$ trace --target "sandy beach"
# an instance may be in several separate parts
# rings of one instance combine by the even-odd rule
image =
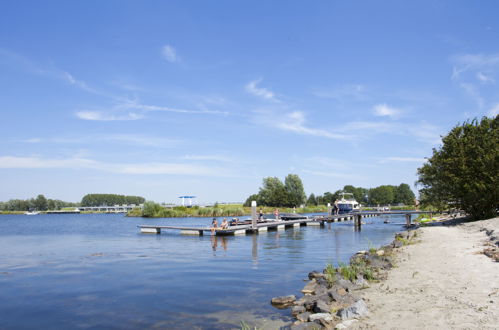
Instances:
[[[349,329],[499,329],[499,263],[482,254],[485,242],[489,240],[483,228],[495,230],[495,235],[499,235],[499,218],[448,226],[438,226],[424,227],[419,230],[417,243],[403,247],[397,256],[396,267],[390,271],[386,281],[372,284],[370,288],[360,291],[369,308],[369,315],[354,323]]]

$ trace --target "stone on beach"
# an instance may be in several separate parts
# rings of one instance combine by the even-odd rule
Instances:
[[[272,298],[271,302],[275,307],[282,308],[286,308],[292,305],[295,300],[296,300],[296,296],[294,295],[287,295],[289,296],[284,296],[276,297]]]
[[[351,319],[352,318],[356,318],[364,316],[368,314],[368,310],[367,306],[364,301],[360,299],[352,305],[348,307],[342,309],[337,312],[337,316],[338,316],[343,320]]]

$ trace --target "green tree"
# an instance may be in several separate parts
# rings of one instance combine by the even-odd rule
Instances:
[[[307,205],[312,206],[316,206],[318,205],[317,200],[314,194],[312,193],[311,193],[308,198],[306,202]]]
[[[438,149],[433,149],[433,155],[418,171],[418,183],[421,187],[420,192],[423,204],[446,204],[451,207],[457,207],[464,210],[477,220],[496,216],[499,198],[499,116],[491,118],[483,117],[480,122],[476,119],[464,123],[453,128],[442,140],[442,146]]]
[[[279,178],[275,177],[268,177],[263,179],[263,185],[260,189],[259,194],[261,203],[266,206],[283,206],[287,204],[287,192],[284,185]]]
[[[298,175],[294,174],[288,174],[285,179],[284,185],[287,195],[287,201],[281,205],[292,207],[297,207],[305,203],[306,199],[306,196],[302,182]]]
[[[387,185],[384,185],[374,188],[369,191],[369,200],[371,204],[379,204],[384,205],[393,204],[395,199],[395,187],[393,186]]]
[[[40,211],[44,211],[47,210],[47,200],[44,195],[41,194],[37,196],[37,197],[34,201],[34,208]]]
[[[250,207],[252,201],[256,201],[258,206],[260,203],[260,198],[259,194],[254,194],[249,196],[243,205],[243,206],[248,207]]]
[[[142,216],[145,217],[153,217],[161,211],[161,206],[158,204],[151,201],[147,201],[143,203]]]
[[[413,192],[408,184],[402,183],[396,188],[395,193],[395,203],[401,203],[405,205],[413,205],[414,203],[415,196]]]

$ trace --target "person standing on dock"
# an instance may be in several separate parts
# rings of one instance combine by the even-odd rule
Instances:
[[[263,220],[263,211],[261,208],[259,212],[259,216],[258,220]]]
[[[279,210],[276,208],[274,212],[275,220],[278,221],[279,219]]]

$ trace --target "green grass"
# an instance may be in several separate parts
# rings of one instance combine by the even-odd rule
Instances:
[[[329,285],[331,286],[335,283],[337,279],[336,274],[336,270],[332,264],[330,263],[329,262],[326,266],[325,271],[326,279]]]

